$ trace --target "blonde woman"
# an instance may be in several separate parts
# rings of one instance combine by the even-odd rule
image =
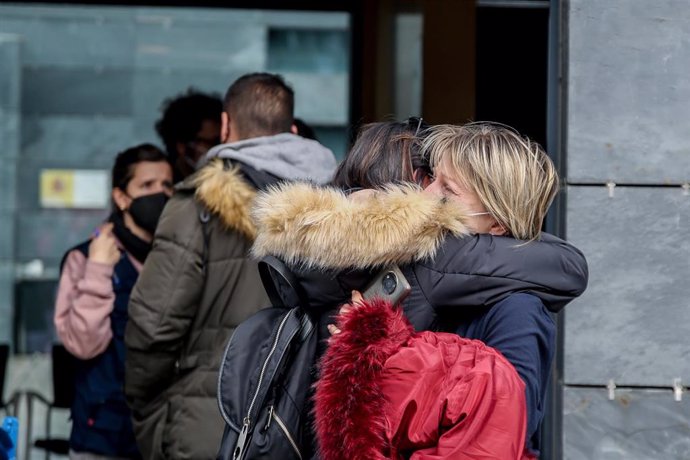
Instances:
[[[588,275],[585,257],[569,243],[541,232],[542,222],[559,186],[554,165],[540,147],[509,128],[488,122],[459,126],[436,126],[424,133],[423,148],[433,167],[434,180],[424,192],[412,185],[379,185],[384,189],[352,199],[338,190],[299,185],[286,186],[260,197],[255,213],[259,230],[254,250],[257,255],[277,255],[297,270],[314,309],[349,301],[351,289],[363,290],[371,273],[384,266],[399,264],[413,289],[402,305],[406,318],[376,302],[361,301],[341,317],[322,364],[316,395],[317,437],[322,458],[473,458],[481,452],[493,452],[497,458],[523,458],[538,456],[538,430],[555,343],[555,326],[550,316],[584,291]],[[495,396],[506,402],[505,395],[515,391],[503,411],[486,402]],[[405,326],[407,320],[418,331],[447,331],[461,334],[417,333]],[[381,161],[396,161],[395,156],[381,151]],[[516,372],[523,387],[516,386],[511,372]],[[482,361],[488,368],[468,364]],[[491,354],[494,348],[504,356]]]

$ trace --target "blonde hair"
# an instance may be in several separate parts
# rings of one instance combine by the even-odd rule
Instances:
[[[559,182],[554,164],[539,145],[506,126],[495,123],[477,122],[461,126],[439,125],[432,128],[423,145],[423,152],[429,156],[432,170],[443,164],[451,175],[464,186],[475,192],[486,209],[509,234],[517,239],[534,240],[539,236],[544,218],[558,190]]]

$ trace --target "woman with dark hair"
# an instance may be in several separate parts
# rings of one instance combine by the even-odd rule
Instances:
[[[293,270],[308,298],[307,312],[319,319],[323,337],[323,318],[342,302],[351,304],[329,329],[334,335],[321,362],[319,379],[315,385],[315,424],[321,460],[385,458],[533,458],[539,455],[539,434],[549,373],[554,354],[556,328],[549,312],[557,312],[585,290],[588,275],[586,260],[577,248],[540,230],[559,185],[554,165],[539,146],[505,126],[488,122],[459,126],[436,126],[424,131],[420,158],[430,157],[435,180],[423,191],[410,180],[421,172],[409,161],[418,143],[400,151],[375,137],[365,145],[352,148],[359,159],[344,164],[335,181],[340,188],[376,188],[348,195],[335,188],[319,188],[306,184],[287,184],[259,195],[254,213],[258,231],[253,251],[256,256],[278,256]],[[363,299],[351,291],[364,291],[376,271],[397,264],[412,288],[400,311],[376,299]]]
[[[70,442],[70,459],[140,459],[132,429],[131,416],[123,393],[125,352],[124,333],[128,317],[127,308],[130,294],[149,251],[157,223],[167,200],[172,194],[172,169],[165,154],[151,144],[143,144],[124,151],[117,156],[112,171],[112,193],[113,210],[107,221],[95,231],[91,238],[68,251],[63,259],[54,319],[57,334],[67,350],[76,357],[75,388],[75,399],[71,409],[72,427]]]
[[[413,117],[404,122],[381,122],[368,124],[363,126],[354,145],[346,157],[340,164],[334,176],[333,184],[344,189],[376,189],[387,183],[408,183],[415,182],[424,188],[430,183],[431,171],[428,161],[421,154],[421,143],[429,127],[421,118]]]

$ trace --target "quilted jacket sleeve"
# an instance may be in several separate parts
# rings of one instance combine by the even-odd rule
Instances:
[[[159,223],[152,250],[147,259],[131,297],[129,307],[129,319],[125,335],[125,341],[127,349],[125,391],[130,406],[136,414],[144,410],[147,405],[173,382],[180,351],[199,304],[204,284],[202,265],[203,245],[202,228],[194,202],[190,195],[180,197],[176,194],[166,207]]]

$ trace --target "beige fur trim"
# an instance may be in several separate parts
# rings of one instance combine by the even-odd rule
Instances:
[[[209,210],[213,214],[217,214],[226,227],[239,232],[252,241],[256,235],[256,229],[251,218],[251,207],[257,191],[242,178],[237,167],[225,169],[222,160],[215,160],[200,170],[194,178],[194,185],[196,189],[196,196]]]
[[[435,197],[425,194],[416,186],[393,186],[355,201],[334,188],[321,188],[304,183],[282,185],[258,195],[253,213],[258,231],[253,250],[255,256],[273,255],[282,258],[287,264],[304,264],[309,267],[342,269],[347,268],[363,268],[406,263],[432,256],[447,233],[468,234],[465,216],[457,206]]]

